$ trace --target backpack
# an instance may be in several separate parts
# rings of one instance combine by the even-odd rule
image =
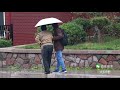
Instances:
[[[63,46],[67,46],[68,44],[68,37],[66,32],[62,29],[61,29],[63,33],[64,37],[60,40]]]

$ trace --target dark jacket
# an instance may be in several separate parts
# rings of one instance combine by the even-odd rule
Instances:
[[[55,51],[62,50],[63,52],[64,46],[61,44],[60,39],[64,38],[63,37],[63,33],[61,29],[59,28],[56,30],[54,30],[53,39],[54,43],[54,47]]]

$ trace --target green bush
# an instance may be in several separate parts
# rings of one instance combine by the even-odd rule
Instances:
[[[53,29],[52,25],[47,25],[47,30],[53,33]]]
[[[52,32],[53,34],[53,29],[52,25],[47,25],[46,28],[47,26],[47,30]],[[40,26],[39,28],[38,26],[36,34],[42,31]]]
[[[74,19],[72,22],[76,23],[78,25],[83,25],[83,29],[85,30],[91,26],[90,21],[90,20],[83,18],[76,18],[78,19]]]
[[[85,41],[86,34],[84,30],[83,31],[83,26],[81,25],[77,25],[77,24],[73,22],[68,22],[70,23],[65,23],[60,26],[60,28],[64,29],[68,35],[68,41],[69,45],[76,44],[80,43],[81,42]]]
[[[110,25],[111,22],[110,21],[107,17],[93,17],[95,18],[91,18],[90,21],[91,25],[96,26],[98,26],[100,29],[104,27],[105,26]]]
[[[120,31],[120,23],[114,23],[113,26],[114,29],[118,31]]]
[[[97,33],[97,37],[96,35],[97,39],[97,41],[95,41],[100,43],[103,42],[103,37],[104,39],[103,34],[105,33],[105,29],[104,28],[112,23],[110,21],[107,17],[93,17],[95,18],[91,18],[90,21],[91,25],[96,28],[93,29],[95,29],[95,33]]]
[[[0,39],[0,48],[4,47],[8,47],[12,46],[12,41],[10,40]]]
[[[105,27],[105,28],[107,32],[110,36],[119,37],[120,37],[120,23],[113,23],[109,25]]]
[[[120,37],[120,23],[114,23],[113,26],[113,32],[116,37]]]

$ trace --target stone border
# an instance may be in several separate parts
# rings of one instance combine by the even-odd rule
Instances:
[[[84,55],[89,54],[100,54],[98,55],[107,54],[107,55],[110,54],[115,54],[113,55],[118,54],[116,55],[120,54],[120,50],[72,50],[68,49],[67,51],[66,48],[63,52],[63,54],[86,54]],[[37,53],[35,54],[39,53],[37,54],[41,53],[41,50],[39,49],[26,49],[12,48],[0,48],[0,53],[4,53],[2,52],[7,53]]]
[[[105,65],[102,67],[113,67],[119,69],[120,69],[120,50],[72,50],[68,49],[70,50],[64,50],[63,53],[64,63],[65,61],[66,66],[71,67],[81,67],[79,68],[89,67],[96,68],[97,63],[98,64],[100,64]],[[22,49],[14,47],[11,47],[7,48],[0,48],[0,67],[8,66],[12,65],[16,65],[20,67],[21,68],[29,68],[33,66],[42,66],[42,62],[41,51],[40,49]],[[51,64],[52,66],[56,66],[56,59],[54,55],[54,53],[53,52]]]

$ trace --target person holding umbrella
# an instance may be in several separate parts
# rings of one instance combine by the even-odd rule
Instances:
[[[41,47],[41,50],[43,62],[45,74],[50,74],[50,72],[51,60],[53,49],[53,45],[52,41],[53,37],[51,32],[47,31],[46,25],[42,25],[41,28],[42,31],[36,35],[35,40]]]
[[[60,31],[60,28],[58,28],[58,23],[63,23],[62,21],[56,18],[50,17],[52,18],[46,18],[39,21],[35,26],[36,27],[37,27],[41,26],[42,32],[41,32],[36,36],[35,40],[41,45],[42,51],[43,62],[45,69],[45,73],[48,74],[50,73],[50,66],[52,54],[53,49],[53,45],[56,52],[57,64],[56,70],[53,72],[59,72],[59,69],[61,65],[62,67],[62,71],[60,72],[67,72],[66,69],[63,59],[62,54],[62,52],[64,48],[65,47],[61,44],[60,39],[64,37],[63,36],[61,29]],[[51,35],[53,34],[47,31],[46,30],[46,26],[44,25],[53,25],[54,31],[54,37]],[[54,45],[52,44],[52,40],[54,41]]]
[[[52,72],[63,72],[66,73],[67,72],[66,69],[63,58],[62,53],[63,49],[64,51],[64,46],[62,45],[61,40],[64,36],[62,30],[59,28],[58,23],[53,23],[55,24],[52,24],[54,32],[53,37],[54,44],[54,48],[56,52],[57,65],[55,70]],[[60,67],[62,67],[62,70],[60,71],[60,69],[59,71]]]

